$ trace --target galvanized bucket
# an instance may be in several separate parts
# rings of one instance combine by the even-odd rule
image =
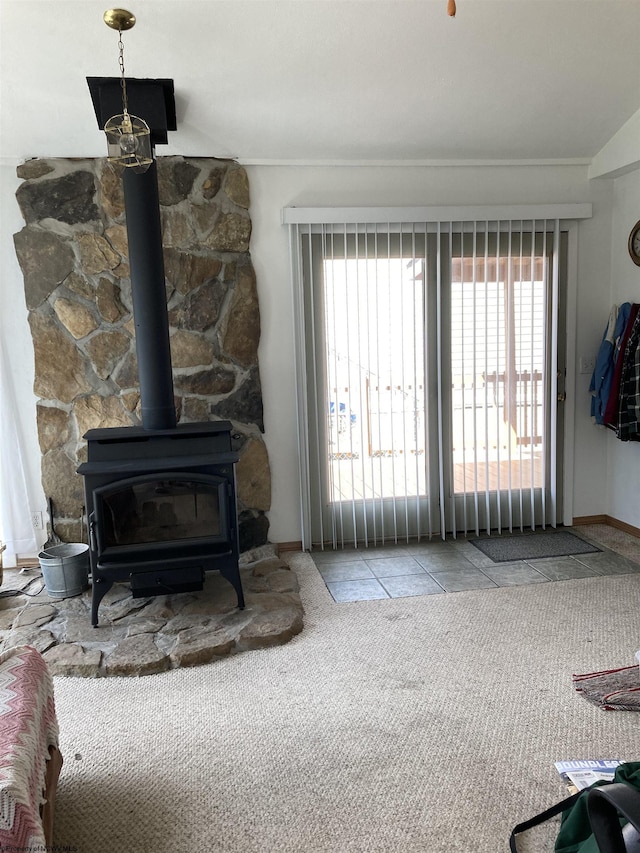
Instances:
[[[89,566],[89,545],[78,543],[70,543],[50,546],[39,553],[38,558],[42,570],[46,591],[50,598],[59,599],[75,596],[88,588]]]

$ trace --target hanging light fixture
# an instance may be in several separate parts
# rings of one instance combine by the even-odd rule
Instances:
[[[144,120],[129,113],[124,61],[124,45],[121,34],[135,25],[136,17],[125,9],[109,9],[104,14],[103,19],[109,27],[118,31],[119,64],[121,75],[122,113],[110,117],[103,128],[107,138],[108,160],[117,165],[133,169],[138,172],[145,172],[153,161],[150,129]]]

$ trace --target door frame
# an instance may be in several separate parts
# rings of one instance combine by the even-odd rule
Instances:
[[[298,431],[298,458],[300,489],[300,529],[303,550],[311,550],[310,487],[310,459],[308,393],[308,379],[306,369],[306,322],[304,312],[304,281],[302,271],[301,239],[326,227],[348,223],[392,223],[425,222],[435,224],[445,221],[558,219],[562,221],[562,230],[568,233],[566,318],[565,334],[566,344],[566,361],[564,421],[564,444],[562,482],[562,518],[565,525],[571,524],[573,519],[573,488],[574,468],[573,445],[575,417],[575,379],[576,361],[575,352],[579,221],[592,217],[592,205],[588,203],[571,204],[441,207],[367,208],[323,208],[285,207],[282,211],[282,223],[289,229],[290,271],[292,288],[295,356],[294,364]]]

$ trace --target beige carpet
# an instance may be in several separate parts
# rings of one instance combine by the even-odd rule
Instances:
[[[507,851],[510,828],[565,795],[552,763],[559,759],[591,757],[640,758],[640,717],[634,712],[604,712],[577,696],[571,674],[630,664],[640,643],[640,577],[636,574],[413,598],[334,604],[309,556],[292,555],[306,612],[304,630],[287,645],[240,655],[202,666],[138,678],[54,679],[65,764],[60,778],[55,843],[77,853],[255,853],[379,853],[497,853]],[[549,829],[522,845],[522,851],[549,849]]]

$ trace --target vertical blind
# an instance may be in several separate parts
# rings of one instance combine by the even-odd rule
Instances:
[[[430,537],[517,529],[557,523],[556,434],[558,313],[561,220],[591,215],[588,204],[544,208],[511,209],[503,219],[493,209],[469,210],[456,218],[436,209],[392,211],[284,210],[284,222],[289,225],[297,350],[297,386],[304,547],[375,546]]]

